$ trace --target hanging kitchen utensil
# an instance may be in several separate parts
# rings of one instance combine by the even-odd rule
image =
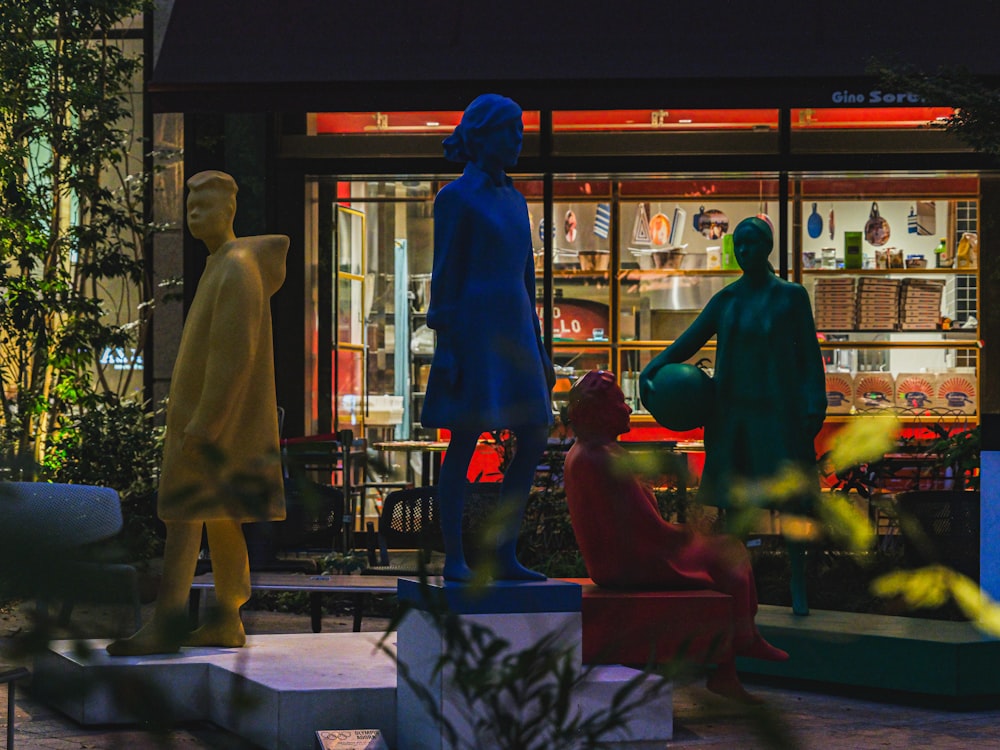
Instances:
[[[834,239],[835,225],[835,220],[834,207],[832,203],[831,204],[828,222],[829,237],[831,240]]]
[[[692,220],[693,228],[697,231],[701,232],[701,219],[705,212],[705,207],[700,205],[698,214],[693,215]]]
[[[545,228],[545,221],[544,217],[539,220],[538,231],[538,235],[540,240],[544,246]],[[551,235],[554,242],[556,235],[555,226],[552,227]]]
[[[699,231],[707,238],[713,240],[718,240],[728,232],[729,224],[729,220],[725,213],[720,210],[713,209],[699,213]]]
[[[669,239],[668,243],[670,247],[677,247],[682,244],[687,212],[678,206],[674,210]]]
[[[670,234],[671,223],[667,216],[660,211],[650,218],[649,225],[649,229],[650,241],[653,247],[664,247],[668,245]]]
[[[808,218],[807,223],[807,230],[809,237],[815,239],[821,237],[823,226],[823,221],[817,209],[817,202],[812,202],[812,212]]]
[[[632,242],[636,245],[650,245],[650,236],[648,216],[646,209],[645,204],[640,202],[637,206],[635,216],[632,233]]]
[[[564,231],[566,242],[570,244],[574,243],[577,237],[577,219],[574,211],[570,209],[566,211],[564,222]]]
[[[867,242],[872,245],[878,247],[885,245],[888,241],[890,237],[890,228],[887,220],[880,216],[877,203],[873,202],[869,218],[865,225],[864,231]]]
[[[611,215],[611,208],[609,203],[599,203],[596,208],[595,219],[593,234],[601,239],[607,239],[609,235]]]

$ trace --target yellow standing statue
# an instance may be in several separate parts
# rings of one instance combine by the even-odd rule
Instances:
[[[132,637],[111,643],[107,649],[112,656],[175,652],[181,646],[243,647],[246,638],[239,611],[250,595],[248,553],[241,523],[285,518],[279,451],[272,334],[269,300],[284,281],[288,236],[270,235],[237,238],[233,231],[237,186],[231,175],[207,170],[188,179],[187,221],[191,235],[204,242],[210,254],[185,323],[173,372],[167,414],[167,427],[157,510],[167,529],[163,576],[153,618]],[[219,610],[204,625],[190,633],[186,625],[187,602],[199,552],[203,526],[207,531]]]

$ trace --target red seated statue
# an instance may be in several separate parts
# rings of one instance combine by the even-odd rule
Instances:
[[[633,475],[622,470],[623,449],[617,442],[617,436],[629,431],[630,410],[612,372],[594,371],[587,373],[571,390],[568,415],[576,440],[565,461],[565,488],[573,529],[590,577],[601,587],[624,589],[711,589],[733,597],[734,625],[733,651],[734,655],[778,661],[788,659],[788,654],[765,641],[753,621],[758,607],[755,582],[747,551],[739,540],[729,535],[705,535],[688,526],[669,523],[660,514],[653,492]],[[733,658],[719,664],[708,678],[707,687],[714,692],[742,701],[753,701],[753,697],[742,688]]]

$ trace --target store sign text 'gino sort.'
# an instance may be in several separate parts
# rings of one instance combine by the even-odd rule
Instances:
[[[831,101],[836,104],[920,104],[924,101],[922,97],[912,92],[891,92],[874,89],[867,92],[855,92],[845,89],[832,92]]]

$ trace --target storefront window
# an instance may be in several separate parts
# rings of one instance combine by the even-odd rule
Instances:
[[[550,228],[546,226],[545,182],[539,175],[515,175],[515,185],[526,198],[536,274],[536,303],[557,372],[556,412],[573,381],[592,368],[615,370],[635,412],[633,422],[655,427],[637,399],[638,372],[695,320],[710,298],[741,274],[732,251],[732,233],[741,219],[765,216],[776,230],[771,263],[780,275],[802,284],[810,295],[829,378],[831,418],[873,408],[937,409],[958,419],[974,419],[979,366],[978,289],[979,179],[970,173],[870,172],[863,174],[770,171],[747,173],[623,174],[553,174]],[[329,302],[333,355],[329,374],[315,378],[316,399],[322,402],[323,383],[332,383],[334,424],[362,424],[370,437],[424,437],[418,421],[436,339],[426,324],[433,256],[433,199],[440,188],[455,176],[408,175],[391,177],[316,178],[316,246],[331,251]],[[793,129],[848,133],[864,122],[890,127],[888,119],[846,111],[824,111],[796,126],[801,110],[793,110]],[[623,115],[617,112],[595,121],[555,122],[556,133],[614,125]],[[690,361],[712,371],[716,354],[712,340]],[[868,376],[892,380],[879,401]],[[926,111],[901,113],[891,126],[921,120]],[[352,223],[322,219],[322,214],[350,216]],[[323,335],[319,335],[315,360],[323,363]],[[924,386],[906,379],[924,376]]]

